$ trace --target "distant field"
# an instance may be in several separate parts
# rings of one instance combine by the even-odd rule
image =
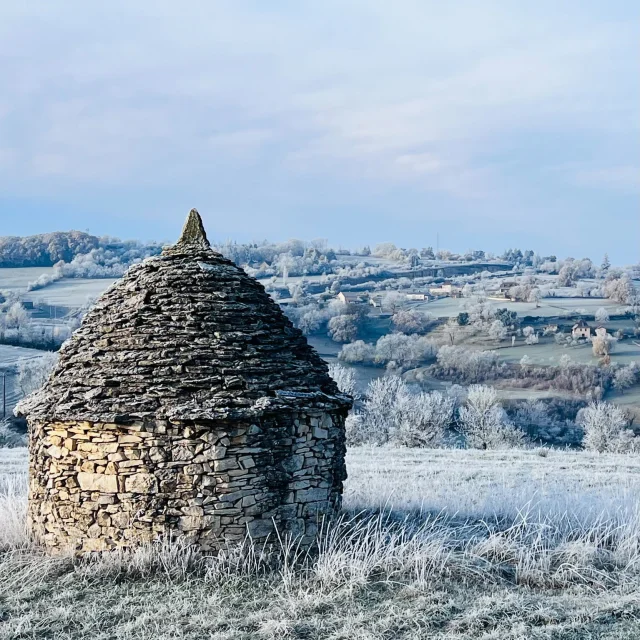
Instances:
[[[67,279],[65,278],[41,289],[27,293],[23,298],[34,302],[63,307],[81,307],[91,298],[96,298],[102,294],[107,288],[117,281],[116,279]]]
[[[43,352],[38,350],[20,347],[16,347],[7,345],[0,345],[0,374],[4,371],[9,371],[9,375],[7,375],[7,413],[10,413],[15,405],[21,397],[21,393],[17,385],[17,377],[15,374],[15,365],[22,359],[31,359],[41,357]],[[0,389],[0,418],[2,414],[2,405],[1,386]]]
[[[602,307],[608,310],[610,314],[615,314],[621,305],[604,299],[580,298],[543,298],[538,309],[534,303],[490,300],[490,304],[494,309],[505,308],[517,312],[520,317],[529,316],[546,317],[561,316],[568,312],[574,313],[579,309],[584,309],[587,314],[593,315],[598,309]],[[438,317],[455,317],[463,310],[465,299],[443,298],[432,302],[414,304],[412,307],[428,312]]]
[[[30,282],[34,281],[42,274],[53,272],[53,267],[28,267],[26,268],[0,268],[0,291],[5,290],[13,291],[24,290]]]
[[[508,346],[506,342],[495,346],[487,346],[482,348],[495,349],[501,358],[508,362],[519,362],[524,355],[529,356],[533,364],[542,365],[557,365],[561,356],[567,354],[574,362],[586,364],[598,364],[598,358],[593,355],[591,343],[584,344],[574,347],[565,347],[559,346],[547,338],[535,345],[526,345],[520,337],[514,347]],[[611,356],[613,362],[626,365],[633,361],[640,363],[640,346],[634,344],[629,338],[617,343],[616,348]],[[469,348],[479,348],[478,346],[469,344]]]

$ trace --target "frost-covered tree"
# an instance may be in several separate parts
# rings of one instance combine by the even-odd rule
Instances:
[[[607,310],[603,307],[601,307],[596,311],[595,316],[595,321],[599,323],[605,323],[609,321],[609,314]]]
[[[624,304],[633,304],[635,297],[635,290],[633,284],[628,276],[619,272],[615,273],[612,270],[607,277],[603,286],[603,290],[606,297],[619,303]]]
[[[406,334],[424,333],[434,320],[433,315],[412,309],[402,309],[397,311],[392,317],[392,322],[396,330]]]
[[[374,360],[376,352],[376,347],[361,340],[357,340],[349,344],[344,345],[338,355],[339,359],[348,363],[371,364]]]
[[[465,437],[468,446],[475,448],[497,449],[521,446],[524,440],[524,433],[510,422],[498,399],[495,389],[480,385],[472,385],[469,389],[466,404],[459,409],[458,420],[458,428]]]
[[[436,391],[429,393],[420,392],[411,396],[402,396],[398,405],[398,422],[393,440],[401,445],[411,447],[432,447],[439,446],[445,438],[446,431],[453,421],[455,402],[453,398]]]
[[[542,293],[539,287],[535,287],[528,293],[528,301],[535,303],[535,307],[538,308],[540,305],[540,301],[542,297]]]
[[[559,367],[564,370],[568,369],[572,364],[572,362],[573,362],[571,358],[568,354],[565,354],[561,355],[558,362],[559,362]]]
[[[637,443],[633,436],[633,432],[627,433],[628,419],[624,411],[618,406],[605,402],[595,402],[580,411],[577,417],[577,421],[584,429],[583,445],[585,449],[600,452],[623,452],[637,449]]]
[[[389,291],[383,295],[382,300],[382,309],[383,309],[393,314],[399,309],[406,305],[407,300],[406,295],[398,291]]]
[[[426,393],[411,388],[398,376],[386,376],[371,382],[366,390],[361,417],[362,422],[357,425],[361,439],[366,433],[366,441],[375,444],[383,444],[387,442],[407,446],[439,446],[445,435],[446,430],[452,421],[455,403],[453,399],[438,392]]]
[[[488,332],[488,336],[493,340],[500,341],[506,338],[508,334],[508,330],[506,326],[501,321],[496,319],[490,324]]]
[[[607,357],[613,352],[617,341],[614,337],[607,333],[603,327],[596,330],[596,334],[592,339],[592,350],[594,355],[600,357]]]
[[[358,320],[356,315],[340,315],[331,318],[328,323],[328,335],[335,341],[345,343],[353,341],[356,337],[358,332]]]
[[[10,307],[6,314],[5,323],[6,321],[6,327],[10,329],[20,329],[25,327],[30,321],[30,317],[28,312],[20,302],[14,302]]]
[[[355,373],[353,369],[337,363],[331,363],[328,368],[330,375],[336,383],[340,391],[354,398],[357,398],[357,386]]]
[[[532,360],[531,357],[526,354],[525,353],[520,360],[520,365],[523,370],[525,370],[532,364]]]
[[[635,384],[638,378],[639,371],[638,367],[635,363],[631,363],[627,366],[621,367],[616,370],[614,375],[613,384],[614,388],[622,393]]]

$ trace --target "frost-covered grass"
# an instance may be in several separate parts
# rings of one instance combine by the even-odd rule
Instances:
[[[166,546],[91,560],[49,559],[25,545],[22,524],[25,484],[25,451],[1,452],[0,509],[0,638],[198,638],[237,639],[269,638],[396,639],[440,638],[444,639],[635,638],[640,637],[640,522],[638,517],[640,461],[634,457],[561,452],[370,449],[350,450],[344,521],[328,530],[315,557],[302,557],[291,544],[276,542],[277,556],[269,559],[252,546],[225,558],[204,558],[184,548]]]

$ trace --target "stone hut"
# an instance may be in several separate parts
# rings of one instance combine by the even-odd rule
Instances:
[[[167,537],[181,537],[205,550],[217,550],[244,539],[247,534],[261,542],[277,530],[311,543],[321,518],[333,514],[340,505],[343,482],[346,478],[344,422],[352,400],[339,392],[323,361],[254,278],[210,248],[198,211],[191,210],[178,244],[133,267],[99,299],[80,327],[61,349],[59,362],[45,386],[16,409],[27,417],[30,429],[30,468],[28,522],[34,538],[51,552],[87,552],[129,547]]]

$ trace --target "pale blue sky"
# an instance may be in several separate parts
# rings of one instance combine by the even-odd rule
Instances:
[[[0,236],[87,227],[94,233],[162,240],[175,239],[188,209],[198,207],[213,239],[249,240],[323,237],[347,247],[390,240],[404,246],[440,245],[457,251],[473,247],[499,252],[510,245],[599,260],[606,250],[618,264],[640,260],[640,3],[633,1],[407,0],[223,1],[50,2],[0,3]]]

